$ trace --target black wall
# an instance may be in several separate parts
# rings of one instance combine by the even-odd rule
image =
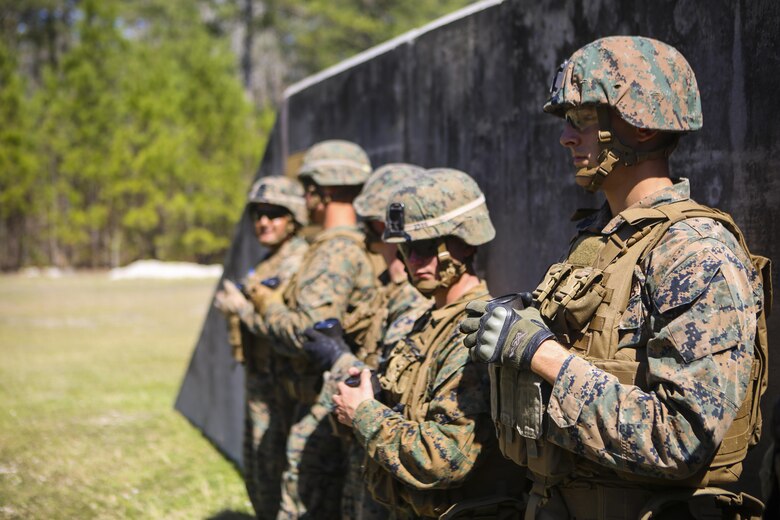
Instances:
[[[494,294],[533,289],[548,265],[559,258],[573,232],[568,217],[576,208],[598,206],[602,201],[575,187],[568,153],[558,144],[561,122],[541,112],[556,65],[585,43],[605,35],[634,34],[657,38],[678,48],[693,66],[702,94],[704,129],[683,139],[672,159],[673,175],[689,177],[696,200],[729,211],[743,230],[753,251],[780,260],[780,124],[775,122],[780,112],[780,3],[775,0],[621,0],[508,0],[477,4],[470,14],[419,31],[289,88],[274,135],[258,174],[279,172],[284,158],[328,137],[351,139],[366,147],[375,165],[401,160],[427,167],[444,166],[462,169],[475,177],[485,192],[498,237],[480,253],[480,266]],[[226,374],[227,348],[222,317],[210,313],[176,406],[236,461],[240,452],[240,370]],[[226,276],[246,271],[257,256],[250,231],[242,221],[226,264]],[[750,455],[741,487],[758,495],[758,464],[764,443]],[[770,386],[764,404],[765,410],[778,395],[778,379],[770,372]],[[770,320],[770,338],[780,338],[780,319],[777,312]],[[780,369],[773,356],[769,368]]]

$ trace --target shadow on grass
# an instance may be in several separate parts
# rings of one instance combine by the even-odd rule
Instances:
[[[242,512],[238,512],[227,510],[225,510],[207,518],[206,520],[253,520],[257,517]]]

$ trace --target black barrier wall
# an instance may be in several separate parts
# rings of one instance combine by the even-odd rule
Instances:
[[[598,206],[602,200],[575,187],[569,154],[557,143],[562,122],[541,112],[552,74],[559,63],[583,44],[605,35],[636,34],[660,39],[680,49],[695,70],[702,95],[704,129],[683,139],[671,162],[674,175],[690,178],[694,199],[730,212],[742,228],[753,251],[780,261],[780,123],[780,92],[776,71],[780,69],[780,3],[775,0],[657,0],[650,2],[635,0],[509,0],[481,2],[469,9],[361,55],[289,88],[274,135],[260,170],[261,176],[280,170],[283,158],[326,138],[352,139],[366,148],[376,166],[391,161],[406,161],[426,167],[444,166],[467,170],[484,189],[498,237],[479,253],[479,268],[495,294],[534,288],[547,267],[563,253],[574,230],[567,217],[577,208]],[[223,410],[206,409],[208,403],[240,401],[238,393],[238,377],[218,367],[229,360],[223,320],[212,312],[208,318],[176,406],[228,454],[240,453],[240,434],[226,435],[242,426],[238,417]],[[226,273],[239,273],[251,266],[252,235],[242,221],[226,264]],[[766,441],[749,455],[740,488],[759,495],[758,466]],[[770,358],[770,386],[763,407],[766,411],[777,396],[779,364],[774,357]],[[780,339],[780,319],[776,313],[769,321],[770,343]],[[217,423],[221,438],[209,432]],[[223,437],[239,444],[221,445]],[[206,392],[225,396],[219,401]],[[206,420],[216,413],[220,419]],[[205,354],[219,350],[225,354]]]

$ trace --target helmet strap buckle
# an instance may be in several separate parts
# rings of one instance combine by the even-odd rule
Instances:
[[[452,257],[447,247],[446,240],[446,236],[439,239],[437,256],[438,258],[438,272],[440,280],[440,286],[446,288],[450,287],[459,280],[462,275],[466,272],[466,265],[462,262]]]

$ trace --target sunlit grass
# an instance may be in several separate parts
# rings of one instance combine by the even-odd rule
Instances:
[[[248,513],[252,512],[238,473],[172,406],[204,318],[215,281],[109,281],[106,273],[89,273],[53,279],[0,275],[0,518],[193,518],[230,517],[226,512]]]

